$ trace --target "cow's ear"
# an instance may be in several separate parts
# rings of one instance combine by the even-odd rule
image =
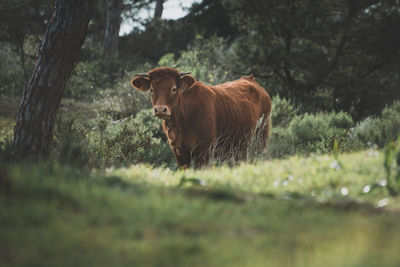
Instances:
[[[142,91],[148,91],[150,86],[150,80],[147,78],[139,76],[138,76],[131,80],[131,85],[136,89]]]
[[[181,77],[179,81],[179,88],[182,92],[186,90],[188,88],[194,83],[196,82],[196,79],[193,77],[189,75],[184,75],[186,76]]]

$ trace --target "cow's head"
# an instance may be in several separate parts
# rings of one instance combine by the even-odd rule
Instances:
[[[192,76],[188,75],[191,72],[179,72],[175,69],[162,67],[153,70],[148,73],[137,74],[135,78],[131,81],[131,85],[136,89],[142,91],[148,91],[150,92],[153,108],[153,114],[159,118],[166,120],[170,120],[171,115],[175,114],[179,108],[179,103],[181,95],[196,81]]]

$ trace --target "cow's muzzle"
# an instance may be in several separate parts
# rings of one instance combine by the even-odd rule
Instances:
[[[171,114],[171,113],[168,107],[164,105],[156,105],[158,106],[154,106],[153,111],[154,115],[159,118],[161,119],[168,120],[170,118]]]

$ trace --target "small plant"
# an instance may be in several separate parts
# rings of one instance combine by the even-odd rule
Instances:
[[[262,116],[257,122],[256,127],[252,133],[247,147],[247,160],[250,162],[254,162],[255,159],[260,156],[263,151],[266,147],[267,142],[267,133],[266,131],[269,126],[270,128],[269,122],[270,124],[270,119],[268,119],[264,120],[264,116]]]
[[[398,142],[392,142],[386,145],[384,151],[384,167],[387,179],[386,187],[388,191],[391,196],[396,196],[400,194],[400,134],[397,141]]]
[[[335,161],[331,163],[331,167],[337,170],[343,169],[343,165],[340,160],[339,158],[340,152],[340,146],[338,141],[336,140],[334,140],[334,142],[332,150],[333,156],[335,160]]]

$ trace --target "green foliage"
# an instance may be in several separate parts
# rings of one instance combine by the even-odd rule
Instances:
[[[389,142],[394,141],[400,133],[400,103],[398,100],[392,105],[383,109],[381,117],[369,117],[355,124],[349,114],[344,112],[320,113],[298,115],[294,116],[293,106],[285,100],[278,97],[274,97],[272,115],[273,121],[270,140],[266,155],[267,157],[280,158],[298,153],[303,154],[316,153],[314,152],[325,153],[331,151],[336,141],[340,150],[345,151],[356,151],[374,146],[383,147]]]
[[[392,142],[385,146],[384,153],[385,158],[384,159],[384,165],[386,176],[386,187],[388,191],[391,196],[396,196],[400,194],[400,134],[396,143]]]
[[[355,127],[350,129],[350,134],[349,138],[356,146],[361,147],[370,147],[375,144],[383,145],[382,144],[383,139],[381,135],[382,134],[382,130],[380,125],[379,118],[368,117],[363,120],[357,123]]]
[[[400,133],[400,101],[395,101],[392,105],[385,108],[383,110],[380,117],[369,117],[357,123],[355,127],[351,129],[350,134],[350,138],[353,142],[359,146],[366,147],[373,145],[377,145],[381,147],[385,146],[388,142],[394,141]]]
[[[164,19],[160,20],[140,21],[145,29],[133,28],[130,34],[120,38],[120,60],[124,62],[123,64],[129,66],[128,69],[136,68],[138,62],[142,63],[147,62],[154,64],[165,54],[170,53],[177,55],[183,50],[187,49],[199,33],[207,39],[213,36],[217,36],[225,38],[232,38],[237,34],[237,30],[231,25],[228,10],[223,6],[221,1],[206,1],[195,1],[190,9],[188,15],[178,20],[168,20]],[[141,9],[136,8],[138,1],[135,1],[134,7],[126,12],[127,17],[132,16],[135,21],[140,16],[136,13]],[[150,1],[141,1],[140,7],[152,2]],[[126,8],[130,4],[129,1],[125,5]]]
[[[162,121],[154,116],[153,113],[152,108],[148,108],[150,109],[144,109],[137,113],[135,117],[136,120],[146,127],[147,130],[151,132],[154,137],[162,139],[164,141],[168,140],[167,139],[164,132],[163,133],[162,125]]]
[[[0,116],[0,149],[5,147],[3,146],[7,145],[5,144],[11,141],[13,137],[13,127],[15,123],[15,121],[11,119],[7,118],[4,118],[1,114]]]
[[[103,70],[101,61],[97,60],[96,61],[84,62],[80,62],[76,65],[70,78],[65,89],[65,97],[73,98],[78,99],[87,98],[91,98],[103,89],[111,86],[111,84],[108,76]]]
[[[300,116],[297,116],[290,122],[288,130],[293,134],[293,141],[298,151],[304,153],[317,152],[315,151],[327,152],[331,150],[335,140],[340,143],[346,140],[348,129],[354,124],[351,116],[343,112],[336,113],[332,112],[333,113],[311,114],[304,114]]]
[[[90,130],[90,126],[87,122],[85,123],[78,123],[78,118],[74,116],[68,116],[66,117],[62,117],[57,120],[53,135],[53,139],[51,157],[57,161],[62,164],[69,164],[73,165],[77,167],[83,167],[88,166],[91,156],[88,149],[89,145],[88,141],[86,137]]]
[[[11,46],[6,43],[2,42],[0,44],[0,93],[3,97],[5,95],[12,96],[21,96],[25,85],[25,80],[22,68],[19,59],[18,54],[14,52],[11,48]]]
[[[7,162],[13,159],[13,147],[12,143],[13,139],[13,128],[14,130],[15,121],[12,119],[4,117],[0,114],[0,162]]]
[[[229,65],[233,72],[251,73],[260,78],[261,84],[266,85],[274,91],[270,92],[292,99],[297,105],[303,105],[306,111],[313,112],[320,110],[328,111],[333,109],[348,112],[357,120],[367,115],[377,114],[387,104],[400,98],[399,81],[399,62],[398,43],[400,39],[399,28],[395,26],[400,22],[400,13],[397,8],[398,1],[382,1],[377,4],[366,1],[353,2],[344,0],[336,1],[327,0],[315,1],[296,0],[292,1],[262,0],[223,0],[224,5],[230,12],[232,25],[242,33],[233,40],[228,58],[232,59]]]
[[[392,141],[396,139],[396,138],[400,133],[400,101],[395,101],[392,105],[383,109],[381,117],[382,125],[382,134],[386,140],[387,141]]]
[[[98,113],[106,117],[111,117],[116,120],[130,116],[134,116],[141,110],[147,108],[151,106],[150,96],[146,93],[136,90],[130,85],[130,81],[134,74],[131,74],[122,79],[111,88],[100,91],[94,102],[97,108]]]
[[[333,113],[328,113],[310,114],[306,113],[302,115],[295,116],[290,122],[287,128],[279,127],[273,128],[270,144],[274,147],[270,148],[270,153],[275,157],[282,157],[287,152],[307,154],[314,152],[323,152],[325,153],[331,151],[335,140],[340,143],[345,142],[346,140],[348,131],[353,124],[351,116],[343,112]],[[280,151],[279,147],[283,147],[282,151]]]
[[[289,156],[296,154],[296,148],[294,142],[293,137],[290,131],[286,128],[279,127],[275,127],[272,125],[268,146],[267,150],[265,153],[265,157],[270,158],[286,158]]]
[[[273,127],[282,127],[286,128],[289,124],[292,119],[298,114],[299,114],[299,109],[292,104],[290,100],[283,98],[278,95],[275,95],[272,99],[272,108],[271,115],[272,123]]]
[[[134,28],[130,34],[121,38],[120,47],[120,60],[131,69],[136,68],[138,64],[146,62],[154,64],[164,55],[168,53],[179,53],[179,51],[184,50],[194,37],[194,33],[192,29],[192,25],[185,24],[183,21],[163,20],[154,20],[145,24],[146,29],[145,31]]]
[[[132,164],[145,162],[159,166],[163,165],[175,168],[175,164],[172,153],[165,138],[161,128],[161,121],[153,116],[150,109],[139,112],[136,117],[129,117],[115,121],[103,118],[83,122],[78,118],[68,118],[60,119],[56,127],[53,154],[61,164],[71,164],[80,166],[102,168],[114,166],[126,166]]]
[[[161,66],[167,66],[176,68],[182,71],[191,71],[193,76],[199,81],[210,84],[216,84],[223,83],[232,79],[240,78],[240,76],[235,76],[229,72],[224,58],[226,50],[228,46],[227,42],[225,39],[217,37],[213,37],[209,39],[204,39],[201,35],[197,35],[195,40],[191,44],[186,51],[182,51],[179,58],[175,60],[175,56],[171,53],[165,55],[159,60],[158,65]]]
[[[99,135],[93,134],[90,138],[90,152],[95,159],[94,165],[101,167],[124,165],[145,162],[157,165],[168,164],[172,164],[172,153],[167,143],[159,138],[156,138],[155,135],[160,135],[160,121],[158,121],[158,127],[155,126],[157,118],[147,116],[143,116],[135,119],[131,118],[125,121],[109,123],[103,132],[99,126]],[[146,122],[143,117],[152,118]]]

